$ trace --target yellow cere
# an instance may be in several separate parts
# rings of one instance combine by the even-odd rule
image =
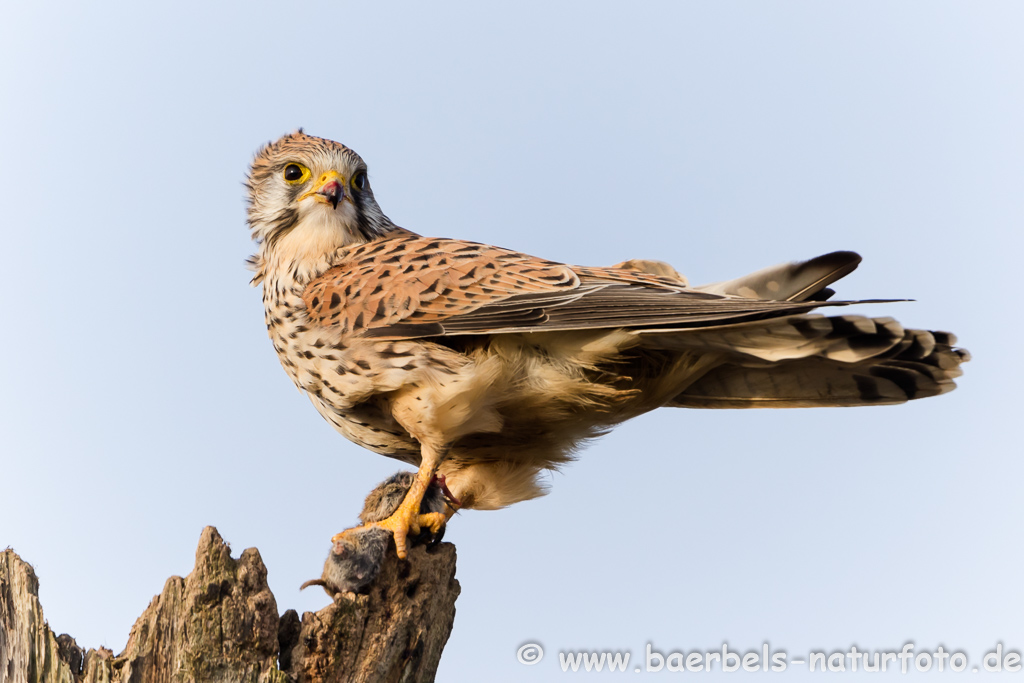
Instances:
[[[345,184],[345,180],[341,174],[334,170],[330,170],[322,174],[319,179],[317,185],[321,187],[330,181],[333,180],[344,186]]]
[[[328,201],[318,194],[320,189],[325,185],[331,181],[337,181],[340,185],[345,185],[345,181],[342,175],[334,169],[321,174],[317,182],[313,184],[310,189],[298,197],[299,202],[311,196],[322,202]],[[295,182],[287,181],[293,184],[304,183],[311,176],[311,172],[305,167],[300,164],[294,164],[303,169],[303,174],[302,178]]]

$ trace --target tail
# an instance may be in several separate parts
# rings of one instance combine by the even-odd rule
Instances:
[[[686,387],[668,405],[707,408],[773,408],[896,404],[946,393],[955,388],[954,379],[962,374],[959,366],[970,359],[968,351],[955,347],[956,339],[951,333],[906,329],[891,318],[869,318],[853,315],[836,316],[798,315],[779,319],[685,330],[640,332],[644,346],[682,351],[718,352],[723,362]],[[862,260],[854,252],[835,252],[803,262],[771,267],[737,279],[694,288],[702,291],[754,298],[793,301],[826,301],[834,292],[827,286],[853,271]]]
[[[875,333],[858,332],[847,337],[851,317],[821,318],[833,326],[835,339],[807,357],[783,359],[775,362],[735,356],[691,384],[671,402],[671,406],[705,408],[775,408],[880,405],[896,404],[946,393],[955,389],[954,379],[962,374],[960,365],[970,359],[968,351],[954,347],[956,339],[951,333],[903,329],[890,318],[856,320],[858,328],[866,327],[865,323],[874,323]]]

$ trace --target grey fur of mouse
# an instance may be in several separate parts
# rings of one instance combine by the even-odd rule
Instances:
[[[299,590],[315,585],[320,586],[335,600],[342,593],[360,593],[376,579],[391,536],[390,532],[379,527],[369,526],[356,529],[334,543],[325,563],[321,579],[306,581]],[[387,479],[372,490],[366,498],[359,519],[365,525],[384,520],[397,510],[417,475],[407,471],[400,471]],[[420,513],[446,512],[447,506],[444,494],[440,486],[431,483],[424,495]],[[412,542],[427,542],[433,545],[439,542],[443,534],[443,530],[436,535],[424,530]]]
[[[363,524],[383,521],[397,510],[416,477],[415,473],[407,471],[399,471],[381,483],[368,494],[365,500],[363,510],[358,517]],[[423,497],[420,508],[421,513],[439,512],[444,513],[446,509],[446,502],[441,487],[432,483],[427,489]]]
[[[325,563],[321,579],[310,580],[301,585],[301,590],[313,585],[320,585],[333,599],[342,593],[359,593],[377,577],[391,535],[389,531],[378,527],[369,527],[355,532],[346,538],[340,539],[334,543]]]

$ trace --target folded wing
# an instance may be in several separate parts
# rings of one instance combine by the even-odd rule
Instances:
[[[687,288],[676,279],[620,268],[595,268],[570,266],[495,247],[463,241],[402,235],[348,250],[343,261],[309,284],[303,295],[311,321],[317,324],[336,327],[343,333],[387,339],[542,331],[614,328],[689,328],[731,324],[802,313],[821,305],[842,305],[855,302],[800,301],[857,266],[850,258],[837,258],[829,267],[804,268],[802,278],[792,277],[786,285],[787,298],[751,298],[732,293],[743,287],[720,285],[717,291]]]

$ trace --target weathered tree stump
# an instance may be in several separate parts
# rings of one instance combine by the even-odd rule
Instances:
[[[307,612],[300,619],[293,609],[279,617],[276,601],[267,584],[267,570],[256,548],[246,549],[236,561],[215,528],[207,527],[201,535],[194,570],[185,578],[171,577],[136,622],[123,652],[117,656],[105,649],[83,651],[69,635],[55,636],[46,624],[38,597],[38,581],[32,568],[10,549],[0,554],[0,683],[159,683],[212,682],[297,683],[339,681],[432,682],[454,621],[454,603],[460,591],[455,575],[456,552],[452,544],[412,548],[407,561],[399,560],[392,549],[368,595],[342,597],[317,613]]]

